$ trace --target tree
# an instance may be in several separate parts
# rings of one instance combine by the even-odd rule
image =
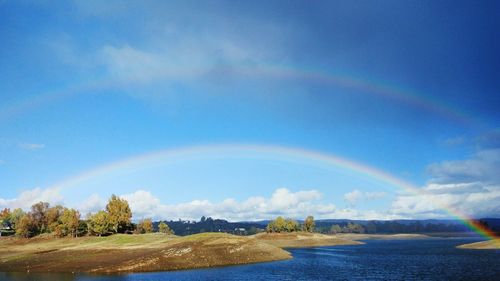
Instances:
[[[142,220],[138,223],[137,228],[138,232],[142,234],[146,233],[150,233],[153,232],[153,225],[152,220],[151,218],[147,218]]]
[[[335,224],[336,225],[332,225],[330,232],[334,234],[340,233],[342,232],[342,228],[339,225]]]
[[[106,209],[109,215],[109,221],[114,232],[115,233],[119,233],[125,231],[131,222],[132,213],[128,203],[125,199],[122,199],[117,196],[113,194],[109,200]]]
[[[47,212],[49,208],[49,203],[45,202],[39,202],[31,206],[31,211],[30,213],[34,224],[36,228],[36,234],[47,232],[48,230]]]
[[[16,228],[16,235],[20,236],[21,237],[28,238],[33,236],[36,235],[37,227],[35,222],[33,218],[30,214],[24,214],[18,222]]]
[[[266,232],[270,233],[275,232],[276,232],[275,222],[276,221],[272,220],[267,224],[266,228]]]
[[[6,208],[0,212],[0,236],[2,236],[2,232],[4,229],[8,229],[11,228],[11,214],[10,209]]]
[[[76,236],[82,236],[88,233],[89,233],[88,222],[85,220],[81,220],[80,219],[79,224],[77,231]]]
[[[108,213],[102,210],[91,216],[89,218],[89,231],[99,236],[109,233],[111,229],[110,217]]]
[[[6,208],[0,212],[0,227],[10,227],[11,225],[11,214],[10,209]]]
[[[309,232],[313,232],[315,227],[314,217],[313,216],[309,216],[305,219],[304,224],[304,231]]]
[[[283,217],[279,216],[278,216],[275,221],[275,228],[277,232],[281,232],[285,230],[286,222],[286,221]]]
[[[58,206],[52,207],[47,209],[46,215],[47,225],[47,231],[50,232],[55,232],[55,231],[57,227],[59,231],[60,230],[59,225],[60,224],[59,219],[64,210],[64,207],[60,205],[56,205]],[[62,235],[57,235],[60,236]]]
[[[291,219],[287,219],[286,221],[285,219],[285,229],[287,232],[291,232],[296,231],[299,229],[299,225],[297,221]]]
[[[345,228],[345,232],[350,233],[364,233],[365,231],[364,227],[362,225],[354,223],[349,222],[347,226]]]
[[[10,219],[11,227],[14,229],[16,229],[16,225],[25,214],[25,212],[20,208],[16,208],[11,212]]]
[[[80,214],[77,210],[73,209],[69,209],[65,208],[62,213],[60,217],[61,225],[63,233],[63,235],[70,235],[74,237],[77,236],[77,232],[80,224]]]
[[[266,231],[269,233],[274,232],[279,232],[277,233],[284,232],[291,232],[295,231],[299,229],[299,224],[295,221],[291,219],[284,219],[283,217],[279,216],[274,220],[270,221],[266,227]]]
[[[162,233],[169,234],[173,234],[173,232],[170,228],[166,223],[162,221],[161,223],[160,221],[159,228],[159,232]]]

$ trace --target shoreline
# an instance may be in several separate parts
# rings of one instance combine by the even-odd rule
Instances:
[[[343,233],[334,235],[340,238],[354,240],[356,241],[361,240],[390,240],[411,239],[427,239],[432,238],[434,237],[424,234],[405,234],[407,233],[399,234],[365,234]]]
[[[482,241],[471,243],[459,245],[456,247],[462,249],[481,250],[500,250],[500,239],[496,239],[494,240],[490,240]]]
[[[238,265],[285,260],[293,258],[286,248],[297,248],[365,244],[359,240],[378,239],[390,240],[395,239],[418,239],[429,238],[425,235],[399,234],[394,235],[346,234],[328,235],[316,233],[295,232],[291,233],[262,233],[250,236],[239,236],[223,233],[203,233],[186,236],[181,236],[158,234],[146,234],[136,235],[120,234],[104,237],[52,238],[39,237],[30,239],[14,238],[0,238],[0,272],[25,272],[48,273],[46,272],[105,274],[183,270]]]
[[[35,240],[19,239],[0,240],[0,264],[0,271],[9,272],[74,272],[97,273],[123,273],[178,270],[253,263],[291,259],[290,253],[280,248],[250,238],[221,233],[204,233],[180,237],[171,235],[153,234],[131,235],[121,234],[104,237],[97,237],[34,239]]]

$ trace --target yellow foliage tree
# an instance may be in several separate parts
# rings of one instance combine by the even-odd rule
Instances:
[[[153,225],[152,220],[151,218],[147,218],[140,221],[137,227],[138,232],[143,234],[145,233],[149,233],[153,232]]]
[[[108,213],[102,210],[91,216],[88,218],[89,222],[89,231],[99,236],[106,234],[111,230],[110,217]]]
[[[74,237],[76,236],[79,225],[80,218],[80,214],[77,210],[73,209],[69,209],[65,208],[60,217],[61,225],[61,226],[63,230],[63,235],[70,235]]]
[[[113,194],[109,200],[106,209],[109,215],[109,222],[111,226],[114,233],[122,232],[130,225],[131,221],[132,213],[128,203],[125,199],[122,199],[117,196]]]
[[[171,230],[169,226],[164,222],[163,221],[161,222],[160,223],[158,227],[159,227],[159,232],[162,233],[169,234],[173,234],[173,230]]]

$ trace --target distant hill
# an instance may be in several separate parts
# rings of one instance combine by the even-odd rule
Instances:
[[[345,228],[348,224],[358,224],[363,226],[364,232],[376,234],[407,233],[472,233],[471,229],[464,225],[462,221],[457,219],[437,219],[415,220],[360,220],[338,219],[324,219],[320,220],[316,220],[316,232],[329,233],[333,225],[338,225]],[[199,221],[185,221],[181,220],[173,221],[166,221],[170,228],[174,231],[176,235],[187,235],[205,232],[221,232],[244,235],[250,235],[264,231],[266,226],[270,220],[232,222],[222,219],[203,218]],[[489,227],[496,232],[500,232],[500,218],[482,218],[480,221],[486,222]],[[154,228],[158,227],[159,222],[154,222]],[[298,223],[304,223],[300,219]]]

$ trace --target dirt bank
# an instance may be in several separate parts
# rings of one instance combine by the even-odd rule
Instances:
[[[102,273],[125,272],[161,271],[253,263],[287,259],[291,258],[290,253],[278,247],[251,238],[219,233],[204,233],[195,235],[180,237],[153,234],[139,235],[115,235],[107,237],[100,237],[27,239],[7,238],[0,239],[0,271],[19,272],[87,272]]]

